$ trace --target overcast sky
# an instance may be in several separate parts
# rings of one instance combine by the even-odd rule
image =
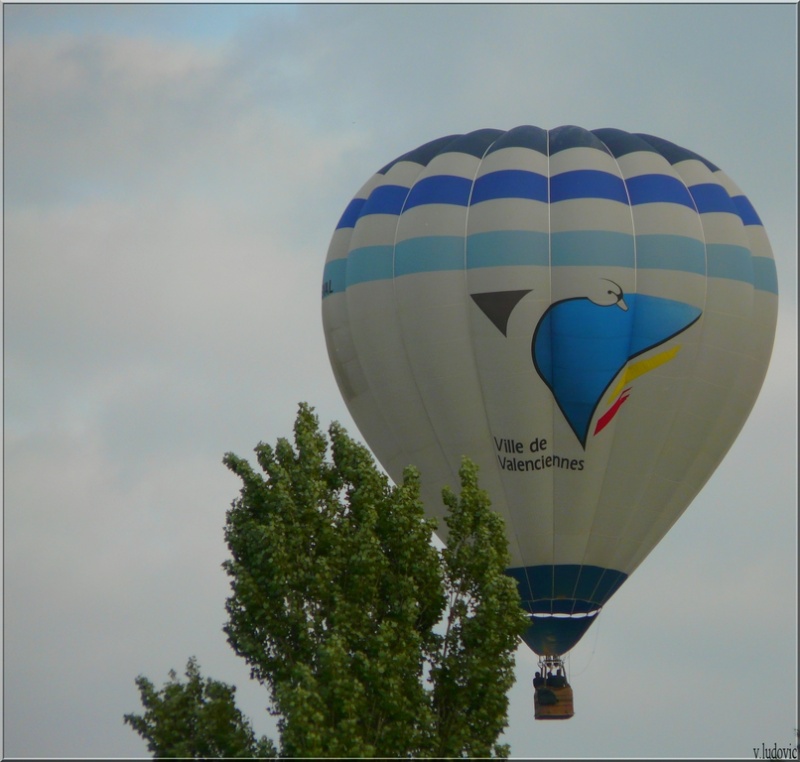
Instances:
[[[672,531],[613,598],[570,658],[577,715],[566,723],[533,723],[531,680],[536,657],[521,646],[506,738],[518,757],[753,757],[753,749],[790,744],[797,724],[797,384],[796,5],[518,5],[514,6],[4,5],[5,232],[4,305],[4,753],[8,756],[146,756],[146,745],[122,722],[123,713],[141,710],[134,678],[143,673],[159,685],[195,654],[204,674],[238,685],[240,704],[259,732],[273,734],[266,695],[225,641],[224,517],[239,483],[220,463],[226,450],[249,458],[256,443],[290,435],[298,401],[313,403],[324,426],[337,419],[358,437],[329,368],[320,318],[320,283],[328,242],[345,204],[374,171],[405,151],[438,136],[486,127],[582,125],[652,133],[694,150],[723,168],[748,195],[766,226],[775,252],[781,301],[774,355],[759,401],[729,456]]]

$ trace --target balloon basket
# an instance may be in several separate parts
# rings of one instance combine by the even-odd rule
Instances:
[[[565,667],[561,657],[544,656],[539,659],[540,670],[534,680],[534,707],[536,720],[560,720],[569,719],[574,716],[573,690],[568,682]]]

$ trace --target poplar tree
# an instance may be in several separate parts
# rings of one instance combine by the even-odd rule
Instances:
[[[144,710],[143,715],[125,714],[123,720],[147,741],[148,750],[156,757],[207,759],[220,758],[254,758],[276,757],[276,750],[272,741],[265,737],[257,738],[249,721],[235,705],[235,687],[201,676],[198,661],[193,657],[188,660],[185,673],[186,682],[181,681],[173,669],[169,674],[169,681],[158,691],[148,678],[140,676],[136,680]]]
[[[294,443],[282,438],[273,446],[261,443],[254,449],[259,470],[229,452],[223,462],[243,481],[240,493],[228,512],[224,535],[232,557],[223,564],[232,584],[224,630],[234,651],[250,665],[251,677],[266,687],[278,723],[280,757],[409,757],[508,756],[509,748],[496,742],[507,723],[507,693],[513,682],[514,653],[526,624],[514,581],[503,573],[510,562],[503,522],[479,487],[476,465],[464,458],[460,470],[461,494],[443,489],[448,533],[447,548],[440,552],[432,542],[436,522],[424,516],[418,470],[409,466],[400,485],[392,485],[364,446],[354,441],[338,423],[331,424],[326,438],[311,407],[301,403],[294,427]],[[265,741],[245,732],[253,752],[266,750]]]

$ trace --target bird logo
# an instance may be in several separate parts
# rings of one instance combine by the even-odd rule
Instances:
[[[672,360],[682,348],[677,343],[658,352],[654,351],[688,329],[700,318],[702,311],[698,308],[675,300],[641,294],[625,294],[619,283],[602,277],[593,294],[560,300],[550,305],[536,324],[531,341],[531,355],[535,371],[550,390],[561,412],[584,449],[590,436],[596,436],[613,420],[632,393],[631,382],[648,372]],[[472,293],[473,301],[505,337],[511,312],[531,290]],[[591,429],[591,425],[600,406],[606,407]]]

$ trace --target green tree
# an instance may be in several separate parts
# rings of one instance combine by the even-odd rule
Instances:
[[[503,522],[491,509],[487,494],[478,488],[477,467],[465,458],[462,464],[460,497],[447,488],[442,494],[447,508],[448,548],[440,553],[431,542],[436,523],[424,516],[417,470],[408,467],[401,485],[392,486],[367,451],[334,422],[327,441],[310,406],[301,403],[294,427],[294,444],[280,438],[274,448],[261,442],[255,450],[260,473],[245,460],[228,453],[223,462],[243,480],[240,495],[227,513],[225,537],[232,556],[223,566],[232,580],[225,629],[230,645],[249,664],[252,677],[268,688],[280,735],[280,756],[393,757],[422,756],[507,756],[509,749],[496,743],[507,722],[507,691],[513,683],[513,654],[526,624],[514,582],[503,573],[509,562]]]
[[[433,705],[436,712],[435,755],[443,757],[461,756],[480,757],[490,756],[494,742],[506,725],[507,693],[514,681],[514,653],[519,636],[529,623],[521,613],[519,597],[515,586],[502,571],[509,565],[508,547],[502,518],[492,511],[487,493],[478,487],[478,468],[465,458],[460,469],[461,494],[459,499],[448,487],[443,490],[443,499],[450,512],[445,519],[448,526],[448,544],[442,555],[449,610],[446,632],[432,658]],[[495,747],[498,753],[507,757],[510,749]]]
[[[227,757],[231,758],[276,757],[276,751],[272,742],[265,737],[257,739],[249,722],[235,706],[235,687],[210,679],[202,679],[196,659],[190,657],[186,669],[187,683],[182,683],[173,670],[169,672],[170,679],[159,692],[147,678],[141,676],[135,679],[145,711],[143,715],[126,714],[123,719],[147,742],[149,751],[156,757],[183,758],[210,758]]]

